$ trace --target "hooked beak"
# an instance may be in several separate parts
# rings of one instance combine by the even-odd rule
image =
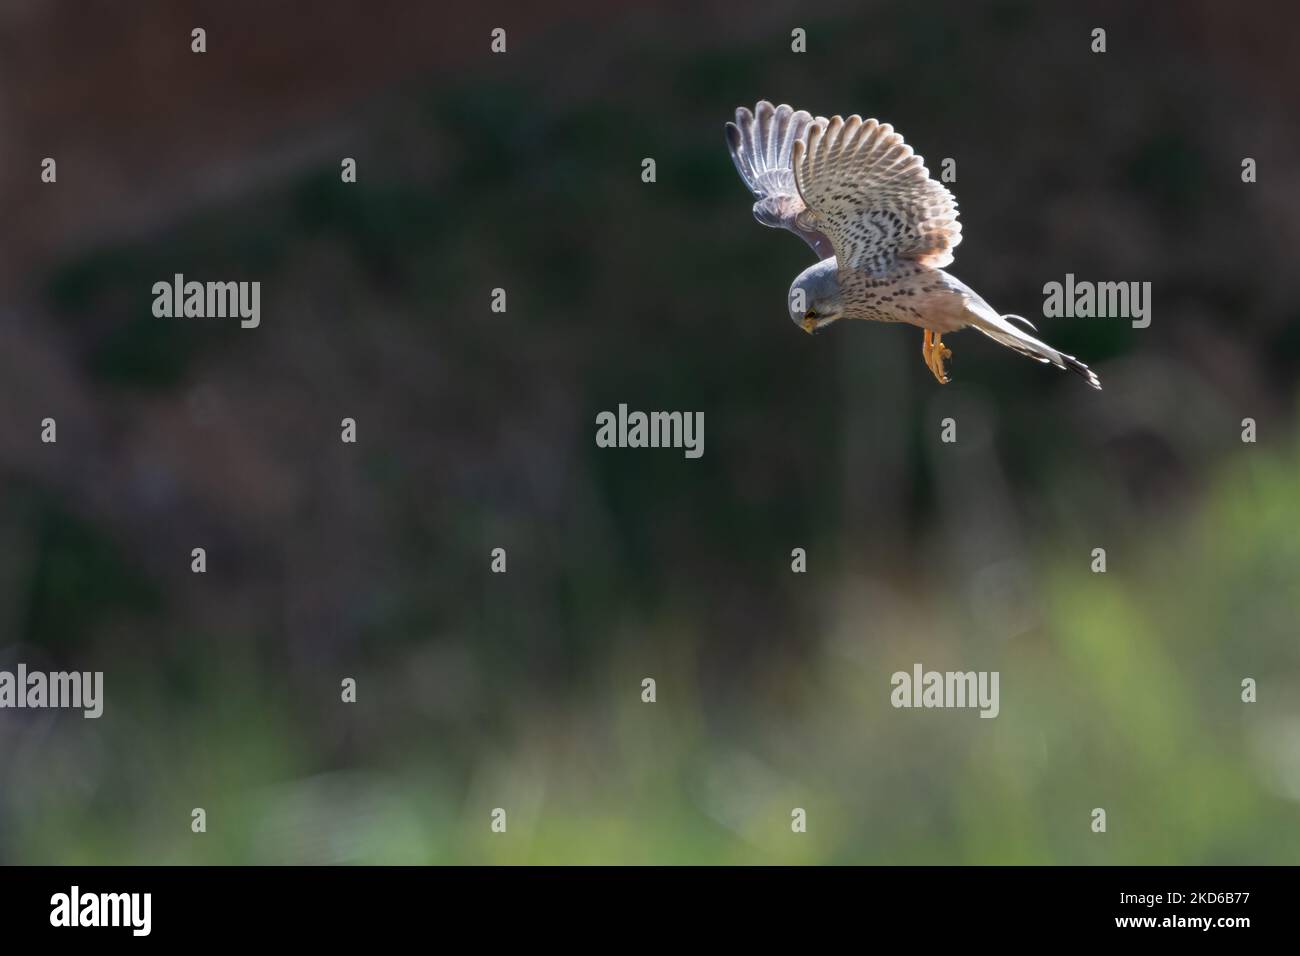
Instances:
[[[801,326],[806,333],[811,334],[814,332],[817,323],[814,317],[807,316],[801,321]]]

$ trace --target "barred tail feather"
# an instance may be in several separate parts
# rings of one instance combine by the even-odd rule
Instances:
[[[1059,368],[1070,370],[1081,376],[1095,389],[1102,389],[1098,378],[1088,367],[1073,356],[1062,353],[1017,327],[1013,322],[1019,322],[1034,328],[1028,320],[1016,315],[999,315],[983,302],[967,301],[968,313],[973,317],[972,326],[998,343],[1040,362],[1052,364]]]

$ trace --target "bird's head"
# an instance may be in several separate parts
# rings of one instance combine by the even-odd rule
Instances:
[[[793,282],[788,297],[788,309],[792,321],[806,332],[811,333],[843,317],[843,306],[840,287],[837,276],[837,261],[833,256],[805,269]]]

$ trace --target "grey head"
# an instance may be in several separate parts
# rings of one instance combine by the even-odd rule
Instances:
[[[787,303],[791,320],[809,334],[845,316],[837,274],[838,266],[836,258],[831,256],[804,270],[794,281],[789,292]]]

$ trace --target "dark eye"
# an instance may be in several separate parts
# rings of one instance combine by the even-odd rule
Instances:
[[[810,309],[806,312],[805,317],[807,319],[813,319],[817,317],[815,310]]]

